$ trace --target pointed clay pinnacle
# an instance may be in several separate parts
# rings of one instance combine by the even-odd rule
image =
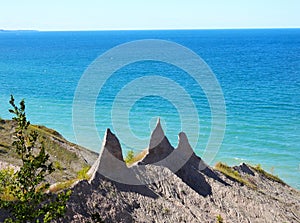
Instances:
[[[103,153],[103,149],[104,151],[105,149],[109,152],[115,157],[119,160],[123,162],[124,162],[121,146],[117,137],[113,134],[109,128],[108,128],[105,133],[104,139],[102,147],[102,149],[101,153]],[[101,157],[101,154],[100,155]]]
[[[188,160],[193,156],[195,155],[195,154],[191,146],[185,133],[184,132],[180,132],[178,136],[179,140],[178,145],[175,151],[177,151],[176,152],[180,159],[187,161]]]
[[[178,136],[179,140],[177,150],[185,151],[189,151],[191,154],[191,152],[194,153],[194,152],[191,146],[185,133],[184,132],[180,132]]]
[[[174,149],[171,145],[164,133],[160,123],[160,119],[158,119],[157,124],[151,135],[148,151],[148,153],[140,163],[144,165],[149,164],[153,164],[166,158]]]
[[[119,183],[127,184],[132,185],[141,185],[141,183],[136,176],[136,175],[131,169],[127,167],[123,159],[121,146],[117,137],[108,129],[107,129],[104,137],[103,142],[100,153],[98,158],[88,173],[90,177],[89,183],[94,185],[99,186],[103,177],[112,181]]]
[[[154,148],[162,142],[165,136],[165,135],[160,122],[160,118],[158,118],[156,126],[151,135],[149,147],[149,151],[150,150]]]
[[[88,173],[89,176],[91,176],[90,181],[92,183],[97,184],[98,180],[97,173],[114,180],[122,178],[121,173],[122,175],[122,169],[126,169],[126,165],[123,159],[122,151],[121,146],[118,139],[117,138],[110,130],[111,129],[107,129],[104,137],[102,146],[98,158],[94,164],[91,168]]]

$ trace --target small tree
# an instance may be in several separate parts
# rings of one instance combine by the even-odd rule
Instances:
[[[10,191],[10,186],[14,180],[14,169],[9,167],[8,168],[2,169],[0,171],[0,199],[9,200],[13,199],[13,198]]]
[[[125,162],[128,163],[132,162],[134,157],[134,151],[133,150],[129,150],[127,153],[126,157],[125,158]]]
[[[25,112],[25,103],[23,99],[20,103],[20,108],[15,105],[14,97],[12,95],[10,102],[13,108],[8,111],[16,116],[12,119],[16,121],[17,125],[15,132],[16,139],[12,144],[15,148],[17,154],[21,160],[22,164],[19,171],[14,174],[14,180],[10,186],[11,193],[15,199],[15,201],[2,201],[2,207],[7,208],[10,213],[10,217],[5,220],[5,222],[15,222],[19,223],[36,222],[49,222],[54,219],[63,215],[65,211],[66,203],[70,195],[70,191],[55,195],[44,192],[49,188],[50,184],[46,182],[45,177],[54,171],[53,164],[49,161],[49,156],[46,152],[42,142],[38,143],[38,136],[37,132],[28,130],[30,123],[27,119]]]

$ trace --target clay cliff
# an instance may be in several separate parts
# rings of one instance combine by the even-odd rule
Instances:
[[[164,133],[159,121],[153,131],[146,154],[138,161],[129,167],[125,164],[122,154],[122,149],[116,136],[108,128],[105,134],[102,147],[98,158],[88,173],[91,179],[79,181],[72,189],[73,193],[68,203],[66,216],[56,222],[167,222],[238,222],[300,222],[300,193],[277,178],[256,167],[250,166],[244,163],[235,167],[230,167],[220,163],[214,168],[210,167],[199,157],[193,151],[188,141],[188,137],[183,132],[179,134],[179,143],[176,149],[172,146]]]

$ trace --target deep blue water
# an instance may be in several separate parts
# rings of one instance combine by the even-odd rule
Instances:
[[[227,123],[225,136],[221,147],[212,164],[220,160],[230,165],[246,162],[253,164],[260,164],[267,170],[279,176],[296,188],[300,189],[300,29],[262,29],[260,30],[217,30],[127,31],[69,32],[0,32],[0,118],[11,118],[8,109],[9,95],[13,94],[18,100],[25,97],[28,116],[32,123],[38,123],[58,130],[69,140],[76,142],[72,125],[72,105],[75,90],[82,75],[87,68],[97,57],[113,47],[129,41],[148,39],[159,39],[173,41],[194,51],[210,66],[223,90],[226,106]],[[188,74],[174,66],[157,61],[147,61],[127,65],[113,74],[107,81],[101,90],[96,103],[95,120],[98,133],[101,139],[107,126],[118,134],[112,123],[111,112],[115,96],[130,82],[146,75],[156,74],[173,80],[184,88],[192,98],[200,119],[200,135],[195,150],[201,156],[209,137],[211,118],[209,104],[203,91]],[[182,129],[180,122],[180,113],[172,103],[165,98],[151,95],[139,99],[130,109],[127,117],[120,116],[118,120],[122,126],[122,121],[129,119],[131,131],[138,137],[147,141],[157,117],[161,117],[167,136],[173,145],[177,146],[177,135]],[[100,146],[90,135],[91,129],[87,127],[84,137],[86,140],[80,144],[98,152]],[[126,133],[122,133],[120,140],[125,150],[132,149],[138,151],[146,147],[148,143],[133,145],[126,145]],[[136,95],[146,91],[142,87],[136,90]],[[193,130],[192,128],[187,137],[192,138]]]

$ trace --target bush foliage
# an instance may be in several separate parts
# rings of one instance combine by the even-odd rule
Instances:
[[[132,162],[134,158],[134,151],[133,150],[129,150],[127,153],[124,161],[127,163],[132,163]]]
[[[13,180],[5,179],[8,184],[0,186],[14,198],[11,200],[1,198],[0,207],[5,208],[9,211],[10,215],[5,221],[6,222],[24,223],[27,222],[49,222],[53,219],[64,215],[67,201],[70,195],[71,191],[63,192],[56,194],[45,193],[50,186],[45,179],[45,177],[54,171],[53,163],[49,161],[49,156],[46,152],[42,142],[37,141],[38,136],[37,132],[28,130],[30,123],[26,118],[25,109],[25,103],[23,99],[20,103],[20,107],[15,105],[15,101],[13,96],[11,96],[10,104],[13,108],[8,111],[14,115],[13,120],[17,121],[17,127],[15,130],[15,140],[12,145],[15,149],[18,156],[22,162],[20,169],[14,173],[11,173]],[[5,177],[10,176],[4,173]]]

